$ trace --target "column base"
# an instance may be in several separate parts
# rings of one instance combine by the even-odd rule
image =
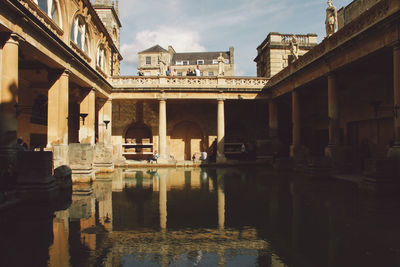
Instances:
[[[102,143],[99,143],[94,146],[94,168],[97,174],[98,173],[109,173],[114,171],[114,165],[112,161],[112,156],[113,150],[112,146],[107,146]]]
[[[72,171],[72,183],[88,183],[95,180],[95,173],[93,167],[93,155],[94,153],[92,144],[81,144],[77,143],[75,144],[69,144],[68,154],[69,158],[69,164]]]
[[[68,145],[63,145],[65,144],[61,145],[54,145],[47,151],[52,151],[53,153],[53,163],[54,169],[55,169],[60,166],[67,165],[68,163]]]

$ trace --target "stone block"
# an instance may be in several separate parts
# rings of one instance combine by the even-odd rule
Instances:
[[[68,153],[69,161],[69,165],[72,170],[72,179],[73,183],[77,182],[78,183],[82,182],[85,183],[93,181],[95,178],[93,166],[94,154],[94,150],[92,144],[84,144],[76,143],[74,144],[69,144]]]
[[[94,147],[94,165],[96,172],[111,172],[114,170],[113,157],[113,147],[111,146],[107,146],[103,143],[97,143]]]
[[[52,149],[53,155],[53,167],[56,168],[63,165],[66,165],[68,161],[68,146],[66,145],[53,145],[51,151]]]

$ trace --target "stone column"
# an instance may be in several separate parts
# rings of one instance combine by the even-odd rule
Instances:
[[[274,100],[270,99],[268,104],[269,110],[269,137],[270,139],[274,139],[278,138],[278,109],[277,104]]]
[[[333,145],[334,146],[339,145],[340,139],[339,116],[339,110],[337,98],[336,79],[334,74],[329,74],[328,77],[328,106],[329,128],[329,145]]]
[[[112,126],[112,100],[108,99],[104,104],[99,111],[98,116],[98,124],[99,142],[103,143],[108,146],[109,145],[111,145],[111,138],[112,130],[111,132]]]
[[[94,165],[98,173],[99,172],[111,172],[114,170],[113,159],[113,150],[111,138],[112,120],[112,100],[108,98],[98,112],[98,141],[95,145],[94,154]]]
[[[48,92],[48,116],[47,139],[48,139],[47,146],[49,148],[55,145],[68,145],[68,118],[69,110],[68,112],[69,100],[69,73],[66,69],[51,87]]]
[[[80,143],[85,144],[94,144],[95,142],[95,93],[94,89],[91,89],[90,91],[85,97],[80,104],[80,114],[87,114],[87,115],[84,120],[84,122],[81,117],[80,119],[80,123],[79,138]]]
[[[167,126],[166,105],[166,100],[164,99],[160,99],[159,102],[159,153],[160,159],[158,160],[159,162],[166,161],[168,160],[167,151]]]
[[[224,100],[220,99],[218,99],[218,103],[217,122],[217,140],[218,144],[217,149],[217,156],[216,161],[219,162],[225,162],[226,160],[224,153],[225,126],[224,109]]]
[[[400,43],[394,47],[393,52],[393,63],[394,79],[393,83],[394,89],[394,101],[393,105],[394,111],[394,142],[393,146],[389,150],[388,157],[393,158],[400,159],[400,76],[399,78],[400,72]]]
[[[294,157],[296,153],[296,150],[300,147],[301,143],[301,135],[300,116],[299,97],[297,91],[293,90],[292,93],[292,144],[290,148],[290,153],[291,157]]]
[[[16,116],[16,107],[18,96],[18,53],[20,37],[16,34],[11,34],[10,38],[5,43],[2,50],[2,68],[1,79],[0,102],[0,174],[7,172],[8,176],[12,176],[12,170],[6,171],[9,167],[9,164],[16,165],[16,155],[17,149],[16,145],[18,122]]]

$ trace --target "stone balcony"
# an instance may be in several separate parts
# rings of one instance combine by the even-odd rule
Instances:
[[[244,91],[248,92],[261,91],[266,85],[269,79],[265,78],[253,77],[186,77],[188,76],[180,77],[154,76],[121,76],[115,77],[115,76],[110,79],[111,84],[114,86],[114,90],[117,91],[126,90],[131,91],[135,90],[140,91],[180,91],[184,90],[197,91]]]

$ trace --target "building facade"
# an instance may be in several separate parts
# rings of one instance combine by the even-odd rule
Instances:
[[[219,72],[219,66],[218,59],[221,55],[223,58],[223,76],[234,76],[234,48],[230,46],[229,51],[213,52],[195,52],[177,53],[172,46],[169,46],[167,50],[158,45],[152,47],[138,53],[139,59],[138,68],[143,70],[146,76],[155,76],[162,74],[161,76],[165,75],[165,72],[169,66],[171,71],[176,70],[178,76],[187,76],[188,70],[194,71],[194,70],[198,65],[201,72],[201,76],[218,76]]]
[[[311,34],[303,35],[295,34],[290,34],[270,33],[267,37],[257,48],[257,56],[254,60],[257,65],[257,77],[263,77],[270,78],[286,67],[298,57],[300,57],[313,48],[317,43],[317,34]]]

